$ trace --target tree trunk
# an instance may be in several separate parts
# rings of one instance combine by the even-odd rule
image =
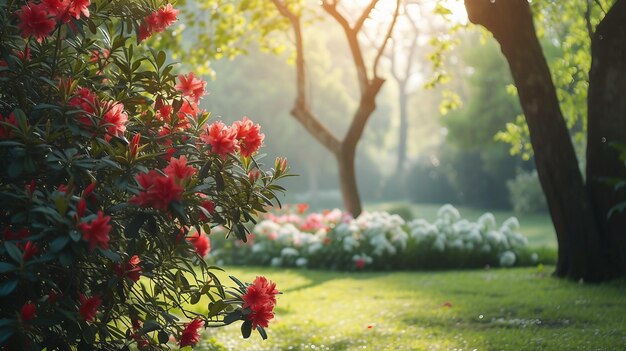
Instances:
[[[592,38],[592,63],[589,77],[588,110],[587,181],[587,185],[596,218],[603,240],[609,249],[609,257],[617,275],[626,275],[626,212],[618,213],[608,216],[610,209],[621,201],[626,201],[626,188],[616,192],[603,178],[608,177],[626,179],[626,166],[619,159],[613,144],[626,145],[626,0],[618,0],[598,26]]]
[[[361,202],[356,179],[355,162],[356,145],[352,146],[344,144],[343,145],[340,153],[335,155],[338,165],[340,183],[340,187],[343,203],[347,212],[356,218],[362,211]]]
[[[537,38],[532,19],[532,14],[527,0],[465,0],[465,5],[471,22],[483,26],[493,34],[508,62],[519,94],[520,101],[528,126],[535,156],[536,166],[557,236],[559,255],[555,275],[575,279],[583,279],[587,281],[603,281],[613,277],[606,249],[602,244],[597,226],[568,131],[562,115],[548,66]]]
[[[399,107],[400,123],[398,133],[398,155],[396,168],[396,172],[399,176],[405,169],[406,158],[407,150],[408,126],[408,113],[407,108],[408,100],[408,96],[406,92],[406,81],[398,81],[398,99]]]

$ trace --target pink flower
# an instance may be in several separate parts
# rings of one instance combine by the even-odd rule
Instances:
[[[211,247],[209,238],[203,232],[197,232],[190,236],[185,239],[190,242],[194,247],[197,254],[203,258],[210,252]]]
[[[21,320],[25,322],[34,319],[36,314],[36,308],[35,304],[29,303],[27,303],[22,306],[20,310],[20,316]]]
[[[161,175],[161,174],[156,171],[152,170],[147,173],[141,173],[136,176],[136,179],[143,190],[140,194],[130,199],[129,202],[142,207],[152,207],[159,210],[167,211],[171,203],[182,199],[183,188],[174,182],[174,178]]]
[[[171,4],[168,4],[159,8],[156,13],[156,23],[159,30],[157,31],[161,31],[173,24],[177,21],[177,15],[179,12],[179,10],[174,9]]]
[[[26,38],[32,36],[36,37],[37,41],[41,42],[44,37],[48,37],[53,31],[55,27],[55,20],[51,18],[47,7],[43,4],[35,4],[31,1],[26,4],[28,5],[23,5],[18,15],[20,22],[18,26],[22,32],[21,35]]]
[[[128,116],[124,109],[124,105],[120,102],[108,101],[103,104],[103,111],[104,113],[102,118],[101,125],[106,125],[106,129],[107,133],[105,136],[105,140],[109,141],[112,136],[121,136],[126,130],[126,123],[128,120]]]
[[[78,224],[78,229],[83,235],[83,240],[88,241],[90,250],[94,250],[98,246],[103,249],[108,249],[109,238],[109,234],[112,228],[112,227],[109,223],[111,216],[104,216],[103,211],[98,211],[97,216],[95,219],[88,223],[84,222]]]
[[[98,296],[94,296],[89,298],[82,294],[80,294],[79,297],[80,304],[79,308],[79,312],[85,321],[93,321],[97,313],[97,310],[103,301]]]
[[[187,324],[181,334],[179,341],[179,347],[191,346],[195,346],[199,342],[200,338],[199,330],[204,324],[203,320],[195,319]]]
[[[223,122],[218,121],[211,124],[206,132],[200,136],[203,141],[211,146],[212,152],[224,157],[228,154],[236,151],[237,147],[236,130],[229,128]]]
[[[255,153],[260,147],[264,139],[264,134],[260,133],[260,128],[259,124],[255,124],[245,116],[242,121],[238,121],[233,124],[232,128],[236,131],[237,135],[236,137],[239,142],[240,151],[241,155],[248,157]]]
[[[178,76],[179,83],[175,87],[177,90],[182,92],[184,96],[190,97],[197,104],[199,100],[204,94],[206,86],[206,82],[195,77],[193,72],[190,72],[186,77],[182,74]]]
[[[165,174],[176,179],[181,180],[189,179],[198,171],[193,167],[187,165],[187,161],[186,156],[182,155],[179,159],[171,158],[169,163],[167,167],[163,170]]]

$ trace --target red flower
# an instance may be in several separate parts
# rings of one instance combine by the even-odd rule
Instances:
[[[195,77],[193,72],[190,72],[186,77],[182,74],[178,76],[179,82],[175,88],[183,93],[183,95],[192,98],[195,103],[198,103],[199,100],[204,94],[207,83],[204,81]]]
[[[254,329],[258,326],[267,327],[269,322],[274,316],[272,311],[276,303],[276,299],[275,297],[279,292],[276,288],[276,284],[267,280],[265,277],[261,276],[255,279],[253,283],[247,287],[246,294],[242,295],[244,303],[242,307],[244,308],[250,308],[251,312],[248,316],[248,320],[252,321],[252,328]]]
[[[68,105],[77,109],[84,111],[85,113],[78,115],[79,122],[85,125],[91,125],[91,121],[86,114],[95,114],[96,94],[89,89],[83,87],[78,89],[75,95],[68,101]]]
[[[22,306],[20,310],[20,314],[21,320],[25,322],[31,320],[35,318],[36,311],[36,307],[35,304],[29,303],[27,303]]]
[[[142,134],[138,133],[133,136],[133,137],[129,146],[129,148],[130,152],[129,152],[131,159],[134,159],[137,155],[139,150],[139,146],[141,139],[141,135]]]
[[[237,142],[236,138],[237,134],[235,130],[228,127],[223,123],[218,121],[211,124],[206,132],[200,136],[202,140],[210,145],[212,152],[217,154],[223,157],[230,153],[236,152],[237,146]]]
[[[175,183],[174,178],[161,175],[161,174],[156,171],[152,170],[147,173],[141,173],[136,176],[136,179],[141,187],[144,189],[140,194],[134,197],[129,200],[130,203],[142,207],[152,207],[156,209],[166,211],[172,202],[181,200],[183,191],[182,187]]]
[[[169,163],[167,167],[163,170],[165,174],[169,176],[180,180],[187,179],[191,178],[197,171],[194,167],[188,166],[186,157],[183,154],[179,159],[171,158]]]
[[[204,233],[200,232],[196,232],[191,236],[187,237],[187,241],[194,245],[195,250],[197,254],[203,258],[210,252],[211,247],[209,238]]]
[[[7,139],[11,137],[13,132],[13,128],[9,126],[10,125],[17,127],[18,126],[17,122],[13,113],[11,113],[8,118],[3,117],[0,113],[0,140],[5,139]],[[3,122],[9,125],[2,124]]]
[[[39,248],[35,245],[30,241],[29,241],[25,244],[24,248],[23,261],[25,261],[25,262],[29,260],[38,253],[39,253]]]
[[[18,231],[19,232],[15,232],[10,228],[12,227],[6,227],[3,233],[5,240],[20,240],[24,239],[30,235],[28,228],[23,228]]]
[[[201,207],[205,209],[209,214],[213,214],[216,212],[215,205],[212,201],[208,200],[206,200],[202,202]],[[199,221],[208,221],[209,219],[202,211],[201,212],[198,218]]]
[[[109,101],[104,103],[103,108],[104,113],[101,124],[107,124],[106,129],[107,133],[105,136],[105,140],[109,141],[111,138],[111,136],[121,136],[126,130],[126,123],[128,120],[128,116],[124,109],[124,105],[120,102]]]
[[[160,7],[156,13],[156,20],[157,28],[162,30],[156,30],[160,32],[163,30],[173,24],[177,21],[177,15],[179,12],[179,10],[174,9],[170,3],[165,6]]]
[[[49,13],[59,21],[65,23],[69,22],[71,19],[69,12],[70,0],[42,0],[41,4],[45,5]]]
[[[90,0],[71,0],[69,10],[69,14],[76,19],[80,19],[81,14],[85,17],[89,17],[90,13],[88,8],[90,5]]]
[[[361,270],[364,268],[365,264],[365,260],[361,258],[358,258],[356,261],[356,267]]]
[[[198,107],[197,102],[184,99],[182,105],[178,111],[178,114],[179,120],[186,120],[186,115],[195,116],[201,111]]]
[[[137,36],[138,43],[142,42],[148,38],[152,35],[152,33],[150,29],[147,24],[147,23],[144,22],[139,26]]]
[[[44,37],[48,37],[53,31],[55,27],[55,20],[51,18],[46,5],[42,4],[35,4],[31,1],[26,4],[28,5],[23,5],[18,15],[20,22],[18,26],[22,32],[22,37],[26,37],[35,36],[40,43]]]
[[[272,313],[272,309],[267,307],[256,311],[252,311],[252,313],[248,315],[248,319],[252,322],[252,329],[256,329],[258,325],[267,329],[270,320],[274,318],[274,314]]]
[[[96,218],[89,223],[83,222],[78,224],[78,229],[83,235],[83,239],[89,242],[89,248],[93,251],[97,245],[103,249],[108,249],[109,235],[112,227],[109,223],[111,216],[104,216],[103,211],[98,211]]]
[[[309,205],[305,203],[300,203],[296,205],[298,214],[302,214],[305,213],[309,207]]]
[[[194,346],[199,342],[200,338],[199,331],[198,331],[204,324],[203,320],[195,319],[187,324],[181,334],[179,341],[179,347],[190,346]]]
[[[240,152],[243,156],[248,157],[256,152],[260,147],[264,139],[264,134],[260,133],[260,125],[254,123],[245,116],[242,121],[238,121],[233,124],[232,128],[236,131],[237,135],[236,137],[239,142]]]
[[[102,302],[102,301],[97,295],[89,298],[82,294],[80,294],[79,297],[80,304],[79,308],[79,312],[85,321],[93,321],[97,313],[97,309],[98,309]]]
[[[139,267],[140,260],[138,256],[134,254],[123,267],[122,264],[117,264],[114,266],[117,276],[121,279],[127,277],[134,282],[137,282],[140,278],[142,272],[141,267]]]

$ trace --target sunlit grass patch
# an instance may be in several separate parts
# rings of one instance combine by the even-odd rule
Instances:
[[[337,273],[301,270],[281,270],[265,268],[232,268],[227,271],[250,281],[257,275],[263,274],[276,281],[283,294],[279,297],[275,319],[268,330],[269,340],[263,341],[256,334],[246,341],[241,338],[238,324],[204,333],[206,339],[214,338],[228,350],[506,350],[626,350],[626,281],[596,286],[554,279],[549,274],[551,268],[499,269],[454,272]]]

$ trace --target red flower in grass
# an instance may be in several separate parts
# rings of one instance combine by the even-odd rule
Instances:
[[[27,303],[22,306],[20,310],[20,316],[21,320],[25,322],[34,319],[36,314],[36,308],[35,304],[29,303]]]
[[[237,131],[228,127],[222,122],[218,121],[211,124],[205,132],[200,136],[203,141],[211,146],[211,151],[223,157],[230,153],[235,152],[237,148]]]
[[[200,335],[199,330],[204,324],[203,320],[195,319],[187,324],[182,332],[178,342],[180,347],[190,346],[194,346],[198,343],[200,339]]]
[[[7,118],[3,117],[0,113],[0,122],[7,123],[5,124],[0,124],[0,140],[5,139],[7,139],[11,137],[13,133],[13,129],[10,125],[17,127],[17,122],[13,113],[11,113]]]
[[[164,173],[170,177],[180,180],[188,179],[192,177],[197,171],[194,167],[188,166],[186,156],[183,155],[178,159],[172,157],[169,162],[168,166],[163,169]]]
[[[89,298],[82,294],[80,294],[79,297],[80,304],[79,308],[79,312],[85,321],[93,321],[102,302],[102,301],[98,295]]]
[[[133,281],[133,282],[137,282],[140,278],[142,271],[140,265],[139,267],[140,260],[138,256],[134,254],[128,261],[125,265],[119,264],[115,264],[114,268],[118,277],[118,278],[122,279],[126,277]]]
[[[160,210],[167,211],[171,203],[182,199],[183,188],[174,182],[174,178],[162,175],[156,171],[152,170],[147,173],[141,173],[136,176],[136,179],[143,190],[140,194],[134,197],[129,200],[130,203],[142,207],[151,207]]]
[[[102,117],[101,125],[106,125],[106,129],[107,133],[105,136],[105,140],[109,141],[112,136],[121,136],[126,130],[126,124],[128,120],[128,115],[124,109],[124,105],[119,102],[109,101],[104,103],[103,108],[104,113]]]
[[[199,100],[204,94],[207,83],[204,81],[195,77],[193,72],[191,72],[186,76],[182,75],[182,74],[178,76],[179,83],[175,87],[177,90],[182,92],[184,96],[192,98],[195,103],[198,103]]]
[[[242,121],[238,121],[232,124],[232,129],[236,130],[237,135],[236,137],[239,143],[240,152],[242,156],[248,157],[255,153],[260,147],[264,139],[264,134],[260,133],[260,125],[254,123],[245,116]]]
[[[44,4],[36,4],[31,1],[26,4],[28,5],[23,5],[18,14],[19,19],[19,23],[18,25],[22,33],[21,32],[22,37],[29,37],[33,36],[36,37],[37,41],[41,42],[44,37],[48,37],[53,31],[55,27],[55,20],[51,18],[46,5]]]
[[[78,229],[83,235],[83,240],[88,241],[90,250],[94,250],[98,246],[104,249],[108,249],[109,235],[112,227],[109,223],[111,216],[104,216],[103,211],[98,211],[97,216],[95,219],[88,223],[84,222],[78,224]]]
[[[209,238],[204,233],[200,232],[195,232],[190,236],[185,239],[190,242],[194,247],[197,254],[203,258],[210,252],[211,247]]]

